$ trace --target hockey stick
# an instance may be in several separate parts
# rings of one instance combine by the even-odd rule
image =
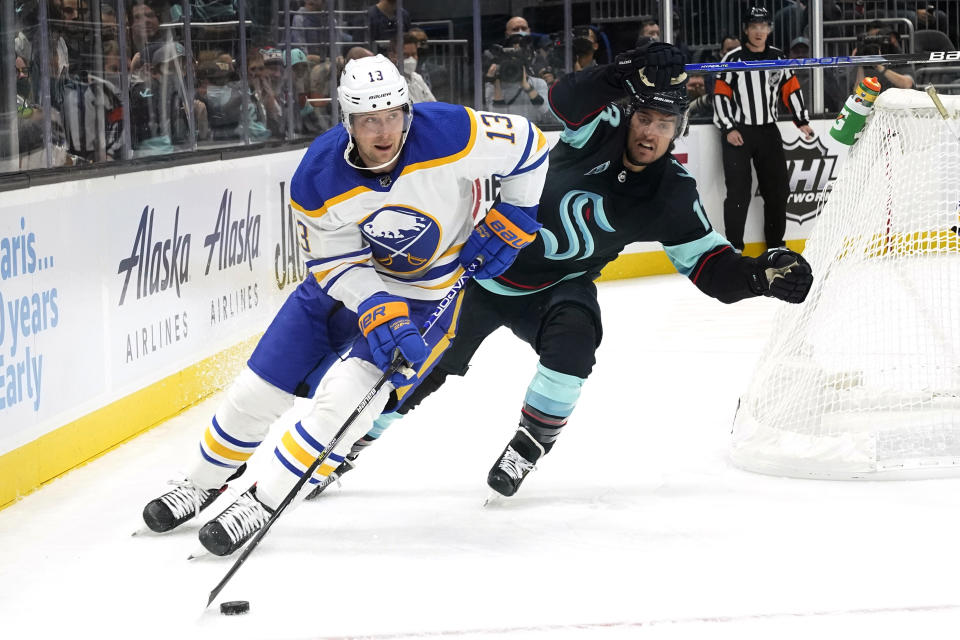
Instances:
[[[327,458],[343,437],[350,427],[393,374],[408,368],[408,364],[398,350],[389,366],[363,398],[321,453],[301,476],[264,525],[242,552],[228,572],[210,593],[206,608],[210,605],[254,550],[270,528],[316,470]],[[421,333],[425,333],[433,326],[455,299],[469,279],[473,276],[483,260],[479,257],[467,267],[437,306],[425,324]]]
[[[745,71],[775,69],[788,69],[845,66],[871,66],[881,64],[893,65],[900,64],[945,63],[960,63],[960,51],[951,51],[947,52],[930,52],[907,54],[852,56],[836,56],[816,58],[800,58],[750,61],[746,60],[728,61],[688,64],[684,66],[687,73],[697,73],[701,74],[731,71]]]
[[[934,86],[929,84],[925,89],[926,92],[931,99],[942,118],[955,137],[960,138],[960,131],[958,128],[957,124],[951,117],[950,113],[943,104]]]

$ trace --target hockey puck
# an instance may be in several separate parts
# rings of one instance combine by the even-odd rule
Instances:
[[[250,606],[249,601],[230,601],[228,602],[221,603],[220,608],[221,614],[226,615],[238,615],[248,613]]]

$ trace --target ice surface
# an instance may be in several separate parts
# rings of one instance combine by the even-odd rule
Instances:
[[[960,624],[958,538],[960,481],[844,482],[793,480],[750,474],[728,464],[727,448],[737,397],[746,385],[778,302],[764,298],[726,306],[704,296],[678,275],[600,285],[606,331],[597,366],[559,443],[514,499],[483,509],[486,473],[515,429],[520,404],[537,360],[530,349],[503,330],[488,339],[467,378],[453,380],[363,455],[358,468],[321,498],[285,513],[217,600],[250,600],[250,614],[221,617],[216,603],[204,612],[207,595],[233,561],[209,557],[189,562],[200,521],[165,536],[131,536],[144,503],[160,493],[193,446],[217,403],[214,397],[0,512],[0,634],[5,638],[353,638],[711,638],[762,639],[951,637]]]

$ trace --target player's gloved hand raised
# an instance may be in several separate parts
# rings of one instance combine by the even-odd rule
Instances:
[[[490,209],[483,221],[478,224],[466,241],[460,253],[460,263],[465,267],[472,263],[478,256],[482,256],[483,262],[474,275],[478,279],[489,279],[501,274],[513,263],[520,249],[534,240],[537,231],[542,225],[521,209],[506,203],[499,203]]]
[[[670,44],[661,42],[651,42],[616,56],[614,64],[629,95],[635,96],[642,92],[664,91],[685,86],[687,76],[685,70],[686,58],[682,50]]]
[[[769,250],[754,260],[754,268],[750,275],[751,281],[750,286],[755,293],[780,299],[790,303],[800,303],[804,301],[813,283],[813,277],[810,265],[800,254],[784,248],[777,248]]]
[[[358,321],[360,329],[366,339],[375,363],[382,370],[387,370],[397,349],[414,369],[418,368],[427,358],[429,351],[420,333],[410,319],[407,302],[402,298],[382,292],[378,292],[363,301],[358,307]],[[401,386],[409,380],[402,373],[397,373],[389,379],[396,386]]]

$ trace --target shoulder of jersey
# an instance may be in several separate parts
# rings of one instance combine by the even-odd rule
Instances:
[[[307,210],[319,208],[325,200],[349,189],[344,187],[345,181],[350,179],[350,174],[344,170],[349,167],[342,158],[348,141],[348,135],[341,123],[317,137],[310,145],[294,174],[290,188],[290,197],[298,205]]]
[[[739,60],[742,50],[742,46],[739,46],[727,52],[722,59],[722,61]]]
[[[468,150],[473,145],[476,134],[476,117],[472,110],[462,106],[436,102],[414,104],[414,117],[406,143],[404,165],[408,169],[425,162],[447,159],[451,159]]]

